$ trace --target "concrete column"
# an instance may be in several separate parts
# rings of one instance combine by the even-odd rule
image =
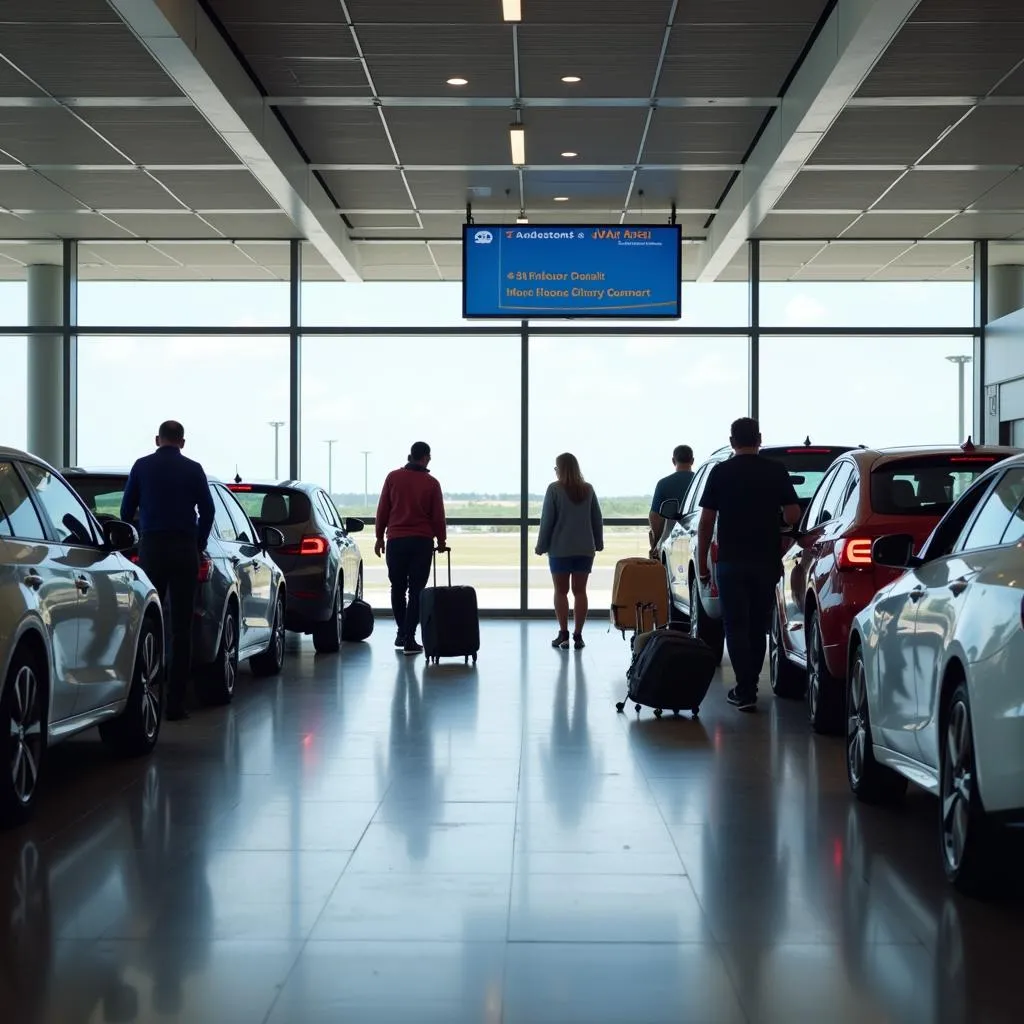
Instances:
[[[64,386],[62,270],[61,266],[40,264],[27,267],[28,327],[56,327],[55,333],[33,334],[28,337],[27,375],[28,379],[28,448],[33,453],[59,468],[62,464],[64,443],[63,427]]]
[[[991,323],[1024,308],[1024,265],[996,265],[989,268],[988,307],[988,321]]]

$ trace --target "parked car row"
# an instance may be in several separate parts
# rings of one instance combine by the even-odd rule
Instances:
[[[118,519],[128,472],[90,472],[76,467],[61,474],[41,460],[15,449],[0,448],[0,822],[24,821],[34,805],[48,745],[98,725],[103,741],[117,753],[140,756],[154,749],[162,719],[165,625],[160,599],[138,563],[138,532]],[[363,640],[372,632],[374,616],[362,598],[362,559],[351,535],[364,529],[361,520],[342,520],[327,493],[317,486],[294,481],[277,484],[225,483],[209,478],[216,519],[198,571],[193,639],[193,669],[198,691],[208,704],[226,704],[233,699],[240,661],[247,660],[254,675],[271,676],[282,671],[286,629],[311,634],[317,652],[337,651],[343,640]]]
[[[947,878],[965,891],[979,890],[991,877],[992,858],[1002,850],[1000,823],[1024,823],[1024,687],[1014,667],[1024,655],[1024,456],[1015,448],[975,445],[969,440],[961,446],[869,450],[862,447],[803,448],[820,453],[820,461],[799,463],[799,448],[764,448],[764,455],[786,462],[805,512],[795,531],[779,530],[783,570],[769,637],[769,672],[775,696],[805,700],[810,726],[818,733],[845,735],[847,776],[854,795],[868,802],[901,797],[909,780],[939,796],[939,845]],[[695,549],[700,497],[711,467],[730,455],[725,450],[700,469],[681,509],[666,509],[677,522],[661,550],[675,615],[689,619],[691,632],[722,652],[721,614],[715,587],[715,546],[710,553],[712,581],[706,591],[696,585]]]

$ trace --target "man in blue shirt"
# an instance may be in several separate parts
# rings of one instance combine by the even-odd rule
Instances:
[[[181,454],[185,441],[183,425],[175,421],[166,421],[159,426],[155,452],[136,461],[129,475],[121,505],[121,520],[133,522],[138,514],[140,538],[139,556],[140,566],[152,582],[166,608],[170,599],[171,643],[166,719],[174,721],[188,717],[185,705],[185,695],[191,667],[192,629],[200,555],[207,545],[214,518],[213,500],[203,466]]]
[[[674,449],[672,459],[674,472],[658,481],[656,485],[649,515],[650,529],[651,557],[657,559],[659,555],[658,547],[663,537],[666,521],[660,514],[661,505],[667,500],[673,499],[678,501],[681,507],[694,477],[693,467],[694,457],[692,449],[689,445],[679,445]]]

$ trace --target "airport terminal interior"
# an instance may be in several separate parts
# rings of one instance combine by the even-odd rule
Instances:
[[[316,1024],[320,1022],[820,1024],[1016,1024],[1023,1019],[1024,880],[1024,5],[1018,0],[0,0],[0,1021],[16,1024]],[[748,415],[760,423],[765,455],[785,463],[804,518],[782,537],[781,571],[755,714],[740,713],[714,567],[698,566],[701,488],[730,454],[730,424]],[[186,453],[206,469],[217,515],[200,561],[187,719],[165,718],[169,616],[133,552],[139,537],[119,521],[127,473],[167,419],[184,425]],[[396,645],[387,564],[373,550],[382,483],[425,440],[446,505],[451,577],[443,556],[429,585],[474,588],[480,643],[438,663]],[[538,551],[542,503],[561,452],[574,453],[601,506],[603,545],[593,564],[584,647],[556,648],[550,564]],[[706,696],[634,703],[633,625],[616,612],[616,567],[630,558],[654,565],[665,619],[650,645],[685,637],[716,660]],[[678,445],[692,448],[696,478],[652,545],[648,513]],[[324,611],[311,605],[310,559],[323,559]]]

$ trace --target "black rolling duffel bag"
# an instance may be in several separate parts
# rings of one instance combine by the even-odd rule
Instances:
[[[711,648],[702,641],[672,628],[662,628],[645,635],[642,643],[637,644],[639,651],[627,673],[628,687],[626,700],[617,704],[617,710],[623,711],[627,701],[634,701],[638,713],[643,705],[653,708],[656,716],[660,717],[664,709],[677,713],[686,709],[696,716],[717,669],[716,658]]]
[[[448,586],[437,587],[435,554],[433,569],[433,585],[422,592],[420,609],[422,643],[427,660],[438,664],[441,658],[461,657],[467,662],[471,659],[475,665],[480,645],[480,635],[477,596],[472,586],[451,586],[451,554],[448,550]]]

